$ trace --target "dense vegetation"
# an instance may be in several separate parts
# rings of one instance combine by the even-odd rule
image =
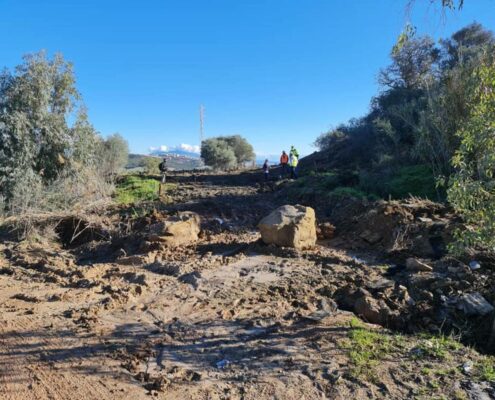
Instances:
[[[440,200],[449,200],[473,225],[472,235],[463,234],[463,239],[471,244],[484,242],[495,233],[495,216],[494,143],[495,119],[493,94],[495,90],[494,70],[495,36],[476,22],[437,43],[428,36],[417,36],[415,29],[408,25],[391,52],[391,64],[379,73],[380,92],[372,100],[368,114],[321,135],[315,142],[321,152],[309,158],[305,164],[316,170],[334,171],[338,174],[353,175],[357,178],[348,185],[366,194],[398,198],[414,195]],[[475,222],[481,223],[481,228],[474,228]]]
[[[24,57],[24,62],[12,71],[5,70],[0,77],[0,213],[21,214],[34,211],[49,211],[72,207],[77,203],[86,205],[109,195],[116,175],[127,161],[128,145],[120,135],[113,135],[104,141],[89,122],[86,111],[76,87],[72,65],[64,60],[60,54],[49,60],[44,52]]]
[[[247,142],[248,141],[239,135],[232,136],[218,137],[208,139],[203,141],[201,147],[201,157],[204,161],[206,165],[217,169],[221,169],[225,170],[237,168],[242,166],[247,162],[254,160],[255,156],[252,145]]]

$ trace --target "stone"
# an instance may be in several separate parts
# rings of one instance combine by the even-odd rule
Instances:
[[[383,278],[382,278],[366,283],[366,287],[371,290],[382,291],[382,290],[394,287],[395,283],[396,282]]]
[[[369,230],[364,230],[360,235],[360,237],[368,243],[371,244],[375,244],[381,241],[383,237],[377,232],[373,232]]]
[[[406,261],[406,268],[408,271],[417,272],[429,272],[433,271],[433,268],[425,263],[415,258],[408,258]]]
[[[258,226],[262,239],[265,244],[272,244],[283,247],[292,247],[301,250],[313,248],[315,246],[317,238],[316,231],[316,222],[315,213],[312,208],[299,205],[294,206],[290,205],[285,205],[277,209],[261,220]]]
[[[356,314],[361,316],[367,321],[374,324],[384,325],[387,321],[387,317],[390,311],[384,302],[376,299],[370,296],[364,296],[359,298],[358,298],[354,305],[354,311]]]
[[[457,305],[458,309],[459,309],[469,316],[483,316],[491,313],[494,311],[494,307],[478,292],[474,292],[476,293],[471,293],[462,295],[459,299]]]
[[[329,222],[326,222],[319,224],[317,228],[317,235],[319,240],[328,240],[333,238],[334,237],[335,229],[336,229],[334,225]]]
[[[171,247],[175,247],[196,242],[198,240],[201,229],[201,220],[199,214],[192,212],[181,212],[174,216],[168,217],[152,225],[150,228],[151,233],[148,238],[152,242],[159,242]]]

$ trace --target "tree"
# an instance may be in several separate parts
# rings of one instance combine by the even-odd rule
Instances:
[[[201,151],[201,157],[204,161],[206,165],[211,167],[225,170],[233,168],[237,166],[237,160],[233,148],[226,141],[221,138],[212,138],[206,140],[202,142]]]
[[[24,56],[23,63],[11,71],[5,70],[0,75],[0,195],[3,211],[14,213],[22,213],[37,210],[49,211],[72,206],[78,202],[88,205],[92,200],[97,200],[108,195],[113,187],[102,179],[103,160],[106,164],[108,152],[102,159],[103,149],[106,144],[107,150],[115,147],[101,139],[89,120],[76,87],[72,64],[65,61],[61,55],[56,55],[50,60],[43,51],[35,54]],[[118,160],[115,165],[121,165]]]
[[[233,150],[237,161],[237,165],[240,166],[246,162],[251,161],[255,158],[255,154],[252,145],[247,142],[247,140],[239,135],[233,135],[235,136],[230,136],[219,138],[225,141]]]
[[[235,136],[220,137],[209,139],[202,142],[201,155],[206,165],[222,169],[228,169],[242,166],[245,162],[253,160],[255,156],[253,148],[244,138],[239,135],[233,135]]]
[[[468,247],[480,246],[494,250],[495,246],[495,61],[489,59],[477,68],[474,73],[478,83],[475,87],[469,101],[471,108],[471,113],[465,124],[457,133],[460,139],[460,146],[452,160],[452,164],[456,171],[451,180],[451,185],[448,192],[448,199],[454,207],[464,218],[467,225],[467,229],[457,232],[458,242],[458,249],[464,249]]]
[[[75,80],[71,63],[65,62],[61,55],[57,55],[50,61],[44,52],[24,56],[24,63],[18,66],[13,73],[5,70],[0,77],[0,186],[3,194],[8,200],[15,190],[15,186],[20,184],[19,176],[24,174],[26,180],[28,176],[31,183],[24,184],[47,183],[56,179],[61,170],[68,166],[67,159],[80,139],[81,132],[79,128],[84,123],[81,114],[77,115],[73,130],[69,125],[69,118],[76,107],[79,95],[75,87]]]
[[[157,174],[160,172],[159,169],[159,164],[160,164],[162,160],[160,158],[156,157],[144,157],[141,164],[147,174]]]
[[[111,135],[101,143],[100,164],[105,177],[112,179],[124,168],[128,161],[129,148],[126,140],[119,134],[117,133]]]

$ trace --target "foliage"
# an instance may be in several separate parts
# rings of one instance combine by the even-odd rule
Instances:
[[[366,193],[363,192],[358,189],[350,187],[337,187],[330,192],[329,195],[335,197],[347,197],[360,199],[364,199],[368,197]]]
[[[344,342],[343,347],[348,350],[352,368],[351,373],[356,377],[361,377],[374,379],[374,368],[382,360],[390,354],[394,348],[395,344],[394,338],[388,335],[372,330],[366,328],[356,317],[351,320],[348,340]]]
[[[158,180],[145,178],[137,175],[125,175],[118,181],[116,191],[115,197],[118,203],[123,204],[127,204],[136,203],[144,201],[153,201],[158,199],[158,194],[160,183]],[[169,183],[163,185],[163,191],[171,190],[177,186],[174,184]]]
[[[75,204],[78,200],[87,204],[91,201],[95,201],[108,194],[111,189],[111,185],[106,184],[101,177],[100,138],[88,120],[86,112],[76,88],[72,64],[65,61],[60,54],[49,59],[44,52],[24,56],[24,62],[12,71],[5,70],[0,76],[0,192],[3,199],[4,210],[12,213],[63,208]]]
[[[254,160],[255,156],[254,150],[251,144],[248,143],[246,139],[245,139],[239,135],[232,135],[234,136],[229,136],[221,138],[223,140],[229,145],[229,147],[233,149],[235,156],[238,167],[246,162]]]
[[[458,249],[476,246],[488,247],[495,250],[495,103],[495,61],[487,60],[474,71],[477,83],[469,101],[471,108],[470,116],[457,134],[460,139],[460,146],[452,160],[455,173],[451,178],[451,185],[448,192],[448,198],[456,210],[463,215],[468,226],[466,230],[457,233]]]
[[[232,139],[235,137],[220,137],[208,139],[202,142],[201,151],[201,157],[204,161],[206,165],[214,168],[226,170],[237,167],[246,157],[250,158],[253,154],[244,151],[247,149],[249,150],[249,144],[243,144],[241,146],[239,139]],[[238,158],[236,155],[236,150],[238,153]],[[246,141],[241,138],[243,143]],[[252,147],[250,147],[251,151],[252,153]]]
[[[397,199],[413,196],[431,199],[434,199],[438,197],[436,191],[435,180],[431,170],[427,165],[414,165],[412,166],[406,166],[401,168],[385,184],[387,195]]]
[[[461,145],[461,137],[457,134],[469,119],[476,101],[470,101],[471,95],[480,85],[475,72],[486,54],[495,54],[495,39],[494,34],[476,23],[463,28],[448,38],[436,43],[431,38],[418,36],[416,30],[410,26],[406,27],[391,52],[391,64],[380,72],[381,91],[372,99],[370,112],[362,118],[352,120],[318,137],[315,143],[326,156],[315,157],[315,166],[321,170],[323,165],[328,169],[346,168],[359,171],[360,179],[359,185],[349,185],[370,193],[401,198],[410,194],[437,200],[443,198],[450,176],[456,171],[451,161]]]
[[[141,165],[143,168],[145,173],[150,174],[158,174],[160,173],[159,166],[162,161],[163,160],[157,157],[143,157],[142,160]]]
[[[120,171],[121,172],[128,162],[129,148],[127,141],[118,133],[111,135],[106,139],[102,141],[100,145],[99,164],[103,175],[110,179],[114,179]]]

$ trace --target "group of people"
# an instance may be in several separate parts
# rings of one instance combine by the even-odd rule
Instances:
[[[299,152],[292,145],[288,155],[284,149],[280,157],[280,165],[282,169],[282,177],[286,177],[290,172],[290,179],[297,179],[297,170],[299,159]],[[268,159],[266,159],[263,165],[264,178],[267,182],[270,177],[270,164]]]

